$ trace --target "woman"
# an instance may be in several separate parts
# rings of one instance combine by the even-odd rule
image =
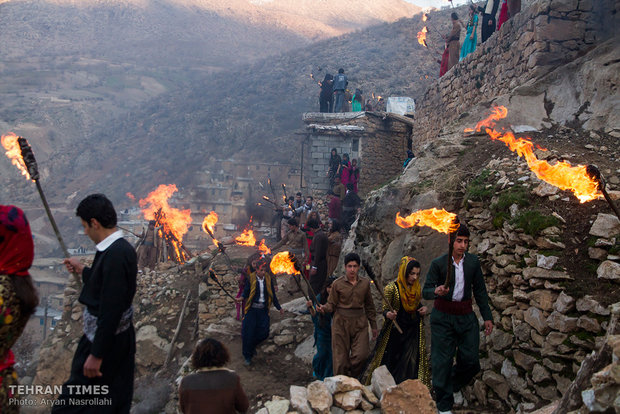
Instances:
[[[469,11],[469,18],[467,26],[465,39],[461,49],[459,61],[465,58],[469,54],[475,51],[477,42],[477,35],[478,15],[476,11],[476,7],[472,4]]]
[[[207,413],[212,414],[227,414],[247,411],[249,407],[249,401],[241,385],[239,376],[233,371],[224,367],[229,362],[230,358],[228,351],[222,343],[212,338],[206,338],[198,343],[192,355],[191,360],[193,366],[196,371],[182,379],[179,386],[179,403],[180,411],[185,414]]]
[[[383,306],[383,313],[386,319],[377,341],[373,355],[366,372],[366,383],[369,385],[373,370],[382,365],[386,365],[397,384],[409,379],[419,379],[430,388],[430,377],[428,360],[426,356],[423,323],[423,315],[427,314],[428,310],[426,306],[421,306],[421,288],[419,279],[421,267],[419,262],[412,258],[406,256],[401,259],[397,280],[388,284],[384,290],[386,298],[396,312],[392,312],[385,302]],[[392,321],[396,321],[402,330],[402,335],[393,326]]]
[[[504,23],[509,19],[509,15],[508,8],[507,0],[502,0],[500,11],[498,19],[497,30],[499,30]]]
[[[333,77],[331,74],[327,73],[324,78],[320,85],[321,90],[320,93],[320,112],[325,113],[329,113],[333,112]]]
[[[353,186],[353,190],[356,194],[358,191],[358,184],[360,171],[357,165],[357,160],[353,159],[349,168],[348,169],[348,183],[352,184]]]
[[[356,89],[352,99],[352,111],[355,112],[359,112],[364,110],[364,102],[363,93],[360,89]]]
[[[459,61],[460,47],[460,37],[461,25],[459,21],[458,16],[454,11],[451,15],[452,25],[452,29],[448,36],[445,37],[446,41],[448,44],[449,53],[448,66],[448,71]]]
[[[328,236],[327,263],[327,275],[331,276],[334,271],[337,267],[338,262],[342,247],[342,230],[341,226],[340,221],[335,219],[331,223],[331,227]]]
[[[334,187],[334,183],[335,177],[339,174],[340,170],[341,159],[337,152],[337,148],[332,148],[330,157],[328,173],[330,189]]]
[[[346,187],[346,186],[348,182],[348,176],[345,175],[345,169],[347,169],[350,165],[349,155],[345,153],[342,156],[340,170],[340,179],[342,184]]]
[[[15,360],[13,353],[10,349],[22,333],[24,328],[39,302],[38,297],[28,270],[32,264],[34,256],[34,246],[29,224],[22,210],[14,206],[6,206],[0,205],[0,412],[4,414],[19,413],[19,404],[9,404],[9,398],[18,397],[11,392],[11,386],[18,386],[17,375],[13,367]]]
[[[238,277],[238,292],[235,298],[241,298],[244,290],[245,284],[249,278],[250,274],[254,272],[256,268],[256,264],[261,257],[261,252],[257,252],[249,256],[244,267],[241,271]],[[237,313],[236,317],[237,321],[242,319],[242,310],[244,305],[243,301],[239,302],[236,302],[236,309]]]
[[[317,313],[312,318],[315,327],[314,334],[315,343],[317,350],[312,362],[313,372],[313,377],[322,381],[324,378],[333,376],[332,350],[331,341],[331,331],[332,313]],[[322,305],[326,304],[331,290],[331,286],[336,277],[329,277],[326,282],[326,286],[324,291],[317,295],[317,301]],[[308,300],[307,304],[308,308],[312,308],[312,302]]]

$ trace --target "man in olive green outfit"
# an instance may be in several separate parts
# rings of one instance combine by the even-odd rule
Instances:
[[[426,300],[434,299],[434,307],[431,313],[431,350],[432,384],[435,391],[437,406],[440,413],[450,413],[454,403],[453,392],[457,392],[469,383],[480,370],[479,355],[479,330],[477,318],[472,309],[472,293],[484,320],[485,334],[489,336],[493,329],[492,315],[488,303],[488,297],[478,257],[466,252],[469,244],[469,229],[462,223],[456,232],[449,235],[453,250],[451,261],[453,274],[448,287],[444,286],[446,280],[447,254],[435,259],[430,266],[422,293]],[[456,363],[453,367],[453,359],[456,354]]]

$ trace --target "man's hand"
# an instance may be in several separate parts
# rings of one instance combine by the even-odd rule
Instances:
[[[386,313],[386,317],[391,320],[395,320],[396,319],[396,315],[398,315],[394,312],[390,311]]]
[[[448,294],[450,290],[449,287],[445,287],[444,285],[441,285],[436,287],[434,293],[439,296],[444,296]]]
[[[489,320],[485,321],[484,320],[485,331],[485,335],[488,336],[492,333],[493,329],[493,322]]]
[[[312,276],[316,275],[317,271],[317,269],[313,267],[312,267],[309,272],[309,275]]]
[[[284,313],[284,309],[283,308],[279,309],[280,316],[281,315],[285,314]]]
[[[102,373],[100,372],[100,368],[102,363],[102,359],[96,357],[91,354],[87,358],[84,364],[83,368],[83,372],[85,376],[89,378],[102,377]]]
[[[493,22],[494,24],[493,20],[489,20],[488,22],[488,26],[493,26]]]
[[[235,302],[238,303],[242,303],[244,300],[244,298],[242,297],[238,297],[240,298],[235,298]]]
[[[378,330],[376,329],[372,329],[372,339],[375,340],[378,336]]]
[[[422,307],[418,310],[418,313],[421,315],[426,315],[428,312],[428,308],[425,306],[424,306]]]
[[[63,260],[63,262],[70,273],[74,273],[81,274],[85,266],[81,263],[79,259],[71,257],[72,258],[67,258]]]
[[[319,312],[323,314],[324,312],[325,314],[325,310],[323,305],[317,304],[316,307],[317,312]]]

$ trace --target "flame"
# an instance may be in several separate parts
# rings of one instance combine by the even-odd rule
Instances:
[[[135,202],[136,201],[136,197],[130,192],[127,192],[126,195],[129,199]]]
[[[21,154],[21,150],[18,141],[18,136],[13,133],[14,132],[10,132],[6,135],[2,135],[0,139],[2,146],[6,151],[6,156],[10,159],[12,164],[18,168],[22,175],[26,176],[27,180],[31,178],[26,166],[24,162]]]
[[[271,250],[266,245],[263,238],[257,245],[257,241],[254,234],[253,230],[248,226],[241,235],[235,238],[235,242],[239,245],[246,246],[257,246],[260,252],[264,254],[270,254]]]
[[[397,212],[395,223],[402,228],[409,228],[415,226],[428,226],[439,232],[447,234],[456,231],[460,225],[455,222],[456,214],[448,212],[442,209],[431,208],[433,209],[420,210],[413,213],[406,217],[403,217]]]
[[[265,243],[264,239],[262,239],[258,247],[260,252],[266,255],[269,254],[271,254],[271,250]]]
[[[421,30],[421,31],[417,33],[417,37],[419,44],[421,44],[423,46],[428,48],[426,40],[426,35],[428,32],[428,30],[426,26]]]
[[[596,199],[602,195],[599,190],[599,183],[587,173],[587,167],[583,165],[571,166],[569,162],[560,161],[553,165],[543,160],[539,160],[534,152],[534,146],[529,137],[516,139],[512,132],[501,132],[494,129],[495,122],[506,117],[508,111],[504,106],[494,107],[489,117],[477,123],[475,130],[479,132],[483,130],[494,140],[498,140],[504,142],[512,152],[516,152],[519,157],[524,157],[529,167],[536,175],[540,179],[562,190],[571,190],[578,200],[583,203]],[[472,132],[472,128],[465,131]]]
[[[211,235],[213,240],[213,243],[217,246],[219,242],[216,238],[215,240],[214,234],[215,230],[214,229],[215,225],[218,221],[218,216],[216,212],[212,211],[204,218],[202,225],[202,230]]]
[[[181,249],[183,236],[187,233],[188,229],[191,224],[191,212],[189,209],[181,210],[169,206],[168,199],[178,190],[175,184],[165,185],[162,184],[145,198],[140,200],[139,204],[146,219],[156,221],[155,227],[161,226],[159,233],[173,248],[176,255],[175,259],[180,262],[185,261],[189,256]]]
[[[422,17],[422,21],[425,22],[427,21],[428,17],[428,16],[425,12]]]
[[[270,263],[270,268],[273,274],[278,274],[283,273],[295,275],[299,272],[295,269],[293,261],[290,258],[288,250],[275,254]]]

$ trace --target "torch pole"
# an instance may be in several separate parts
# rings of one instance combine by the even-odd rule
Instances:
[[[387,305],[391,312],[397,313],[391,304],[386,298],[382,288],[379,287],[378,282],[375,275],[367,261],[363,261],[362,264],[367,273],[371,280],[371,284],[375,286],[381,297],[383,301]],[[392,320],[393,325],[397,329],[399,333],[403,334],[403,332],[396,320]]]
[[[449,246],[446,264],[446,277],[444,285],[444,287],[449,288],[451,283],[452,258],[453,250],[453,245],[451,242],[450,232],[448,235],[448,240]]]
[[[229,296],[232,300],[236,302],[236,298],[233,297],[223,286],[215,273],[212,269],[209,269],[209,275],[224,292],[227,296]]]
[[[297,276],[297,274],[290,276],[294,279],[294,280],[306,300],[312,302],[311,300],[302,288],[300,283],[296,276]],[[310,313],[311,313],[313,317],[316,313],[314,302],[313,303],[310,309]],[[303,278],[303,275],[300,273],[298,273],[299,276]]]
[[[608,203],[618,218],[620,219],[620,212],[618,208],[614,202],[611,198],[606,190],[606,183],[600,171],[597,166],[591,164],[586,166],[586,170],[587,174],[598,183],[598,188],[601,192]]]
[[[618,218],[620,219],[620,212],[618,208],[614,202],[609,195],[604,186],[601,186],[601,191],[605,199],[608,203]]]
[[[43,204],[45,210],[56,236],[62,250],[65,258],[70,258],[70,256],[67,248],[53,216],[50,208],[38,179],[34,181]],[[79,287],[81,287],[82,283],[78,274],[74,272],[72,274],[75,280]]]

